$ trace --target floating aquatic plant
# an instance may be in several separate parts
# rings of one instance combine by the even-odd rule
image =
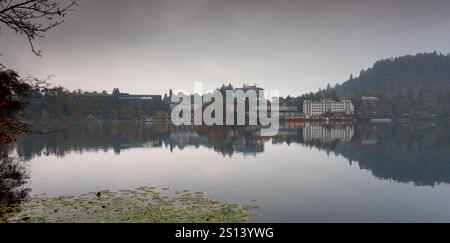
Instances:
[[[240,223],[249,221],[250,217],[256,215],[251,212],[258,207],[250,205],[242,205],[214,200],[210,198],[208,193],[204,193],[200,192],[192,193],[187,190],[180,192],[178,190],[176,196],[161,195],[154,187],[141,187],[135,190],[121,190],[116,192],[108,191],[93,192],[77,196],[49,197],[45,195],[39,195],[30,197],[23,201],[18,212],[15,216],[8,219],[9,222],[60,222],[65,223],[69,222],[78,223],[100,222],[109,223],[129,222],[133,223],[146,222],[193,222],[233,222]]]

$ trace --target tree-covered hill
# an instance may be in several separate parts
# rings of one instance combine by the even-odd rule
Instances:
[[[358,77],[352,77],[340,85],[336,85],[333,90],[340,99],[351,99],[355,104],[357,111],[361,112],[361,96],[374,96],[380,98],[379,111],[385,114],[407,114],[415,116],[420,116],[434,114],[448,117],[450,110],[450,55],[445,55],[434,53],[423,53],[412,56],[411,55],[377,61],[371,68],[361,71]]]

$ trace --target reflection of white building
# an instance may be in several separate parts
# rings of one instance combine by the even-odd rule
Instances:
[[[317,117],[322,115],[326,113],[332,113],[339,114],[350,115],[354,114],[354,107],[351,101],[349,100],[344,100],[340,102],[337,102],[330,99],[324,99],[318,102],[314,102],[310,100],[305,100],[303,106],[303,110],[306,116],[309,117]]]
[[[330,142],[336,140],[346,141],[350,141],[354,134],[353,126],[326,127],[318,123],[306,123],[303,132],[303,137],[304,141],[311,141],[318,140],[322,142]]]

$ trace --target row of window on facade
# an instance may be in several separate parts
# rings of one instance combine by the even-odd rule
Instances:
[[[323,99],[323,100],[316,102],[309,100],[305,100],[303,105],[303,109],[305,116],[309,117],[320,116],[326,113],[337,113],[347,115],[353,115],[354,113],[354,106],[350,100],[345,100],[338,102],[339,101],[334,101],[330,99]]]

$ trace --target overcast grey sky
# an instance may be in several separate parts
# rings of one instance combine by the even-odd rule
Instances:
[[[65,23],[49,33],[46,38],[37,42],[37,47],[43,51],[43,58],[34,57],[25,39],[2,27],[0,42],[1,61],[9,67],[19,70],[22,75],[32,75],[40,77],[53,74],[53,81],[70,89],[97,90],[111,90],[117,86],[123,91],[135,93],[165,93],[169,88],[193,90],[193,82],[203,82],[207,88],[216,87],[225,82],[240,86],[245,82],[255,82],[267,89],[278,89],[282,95],[297,95],[346,80],[351,73],[356,74],[363,68],[371,66],[377,59],[428,51],[450,53],[450,1],[446,0],[310,0],[306,1],[268,0],[80,0],[79,8],[67,18]]]

